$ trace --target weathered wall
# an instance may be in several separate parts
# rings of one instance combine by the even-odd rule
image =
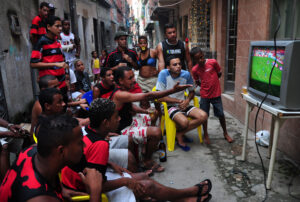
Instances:
[[[0,65],[7,105],[9,116],[11,117],[18,112],[24,110],[25,105],[33,99],[33,94],[31,80],[30,68],[29,64],[31,51],[31,46],[29,38],[29,30],[32,18],[36,15],[38,1],[9,0],[11,1],[1,1],[0,14],[0,27],[1,25],[0,34],[1,37],[0,42]],[[18,17],[21,29],[21,36],[13,36],[9,28],[9,22],[7,16],[8,9],[14,12],[18,15]],[[4,54],[3,50],[8,50],[8,52]]]
[[[91,73],[90,63],[91,57],[91,52],[96,49],[95,48],[95,38],[94,33],[93,18],[97,19],[97,9],[96,3],[88,1],[80,0],[78,0],[76,3],[77,14],[78,18],[78,28],[81,45],[81,52],[80,57],[83,62],[85,66],[85,70]]]

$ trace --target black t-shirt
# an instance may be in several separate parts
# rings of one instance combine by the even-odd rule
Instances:
[[[91,84],[88,73],[87,72],[83,72],[75,71],[75,74],[77,81],[75,84],[75,90],[77,91],[82,90],[86,92],[90,91],[91,89]]]
[[[133,68],[131,64],[122,57],[122,52],[117,48],[109,54],[106,60],[105,66],[111,68],[119,64],[120,63],[127,63],[127,67],[128,66]],[[124,53],[127,54],[136,64],[138,61],[138,55],[137,55],[136,51],[135,51],[131,49],[126,49]]]
[[[0,200],[3,202],[17,202],[26,201],[32,198],[39,196],[46,195],[63,200],[62,195],[61,185],[57,174],[56,187],[52,187],[46,180],[37,170],[34,163],[34,157],[37,152],[37,146],[31,146],[20,153],[18,158],[7,173],[0,187]]]
[[[179,40],[178,41],[176,45],[173,45],[167,42],[167,40],[166,40],[162,42],[162,50],[165,63],[168,57],[168,56],[173,55],[176,57],[180,58],[182,66],[182,69],[186,70],[185,57],[185,46],[183,41]]]

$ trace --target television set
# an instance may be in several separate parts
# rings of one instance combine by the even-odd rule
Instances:
[[[251,96],[262,101],[267,92],[270,92],[265,101],[265,104],[271,105],[276,108],[286,110],[300,110],[300,40],[289,40],[285,41],[276,41],[277,53],[277,60],[275,64],[275,52],[274,41],[254,41],[250,43],[248,70],[248,91]],[[274,62],[275,66],[272,74],[271,81],[270,90],[268,91],[269,88],[269,78]]]

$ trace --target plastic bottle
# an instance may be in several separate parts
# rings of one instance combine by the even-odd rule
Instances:
[[[160,162],[165,162],[167,161],[167,157],[166,146],[163,139],[162,141],[161,139],[159,146],[159,158]]]

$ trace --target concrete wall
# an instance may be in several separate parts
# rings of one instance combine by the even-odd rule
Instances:
[[[242,122],[244,122],[245,114],[245,102],[240,95],[242,87],[247,85],[248,58],[250,41],[263,40],[270,40],[270,35],[269,30],[271,10],[270,0],[263,1],[259,0],[245,1],[247,0],[240,0],[238,7],[238,25],[237,46],[236,67],[235,90],[233,95],[222,94],[223,103],[225,110],[233,115]],[[300,119],[294,119],[292,120],[287,120],[283,125],[280,130],[278,149],[286,153],[286,154],[300,164],[300,148],[298,145],[300,142],[300,131],[299,129]],[[225,61],[225,51],[226,27],[226,1],[215,1],[217,4],[217,37],[217,58],[222,67],[224,73]],[[267,113],[263,114],[262,110],[258,117],[258,121],[257,130],[265,129],[270,130],[271,120],[271,115]],[[257,108],[255,108],[251,113],[249,126],[253,131],[254,127],[254,121]],[[222,90],[224,86],[224,79],[221,79]],[[263,115],[265,117],[262,124]]]
[[[85,66],[85,70],[89,72],[91,74],[90,62],[92,57],[91,56],[91,52],[95,50],[95,41],[94,30],[93,19],[97,19],[98,18],[97,13],[97,7],[96,3],[90,1],[78,0],[76,3],[78,28],[81,46],[81,49],[80,58],[83,62]]]
[[[18,112],[24,110],[26,104],[33,100],[33,95],[29,62],[31,53],[31,44],[29,38],[29,31],[32,19],[37,13],[37,1],[9,0],[11,1],[1,1],[0,14],[0,27],[1,25],[0,34],[1,37],[0,42],[0,65],[4,89],[8,111],[9,117],[11,117]],[[16,13],[18,17],[21,29],[21,36],[13,36],[10,30],[7,15],[8,9]],[[4,54],[3,50],[8,50],[8,52]]]
[[[28,1],[20,0],[12,0],[8,1],[1,1],[0,16],[0,33],[1,37],[0,42],[0,65],[2,78],[9,117],[12,118],[16,113],[25,111],[26,104],[34,99],[32,85],[30,62],[31,51],[32,47],[29,38],[29,32],[32,20],[38,13],[39,4],[44,0],[32,0]],[[99,24],[101,20],[105,23],[106,31],[116,30],[116,28],[112,28],[111,24],[109,8],[105,8],[89,0],[76,0],[77,12],[77,19],[79,34],[82,49],[80,58],[83,60],[87,71],[90,71],[91,50],[95,50],[95,41],[93,19],[98,19]],[[16,13],[18,17],[21,29],[21,36],[13,36],[10,31],[7,15],[8,9]],[[57,8],[55,15],[56,15],[63,19],[65,14],[70,15],[68,0],[48,0]],[[108,46],[114,46],[114,41],[111,39],[115,32],[112,33],[106,32],[108,40]],[[101,36],[98,35],[99,43]],[[7,53],[2,51],[7,50]]]

